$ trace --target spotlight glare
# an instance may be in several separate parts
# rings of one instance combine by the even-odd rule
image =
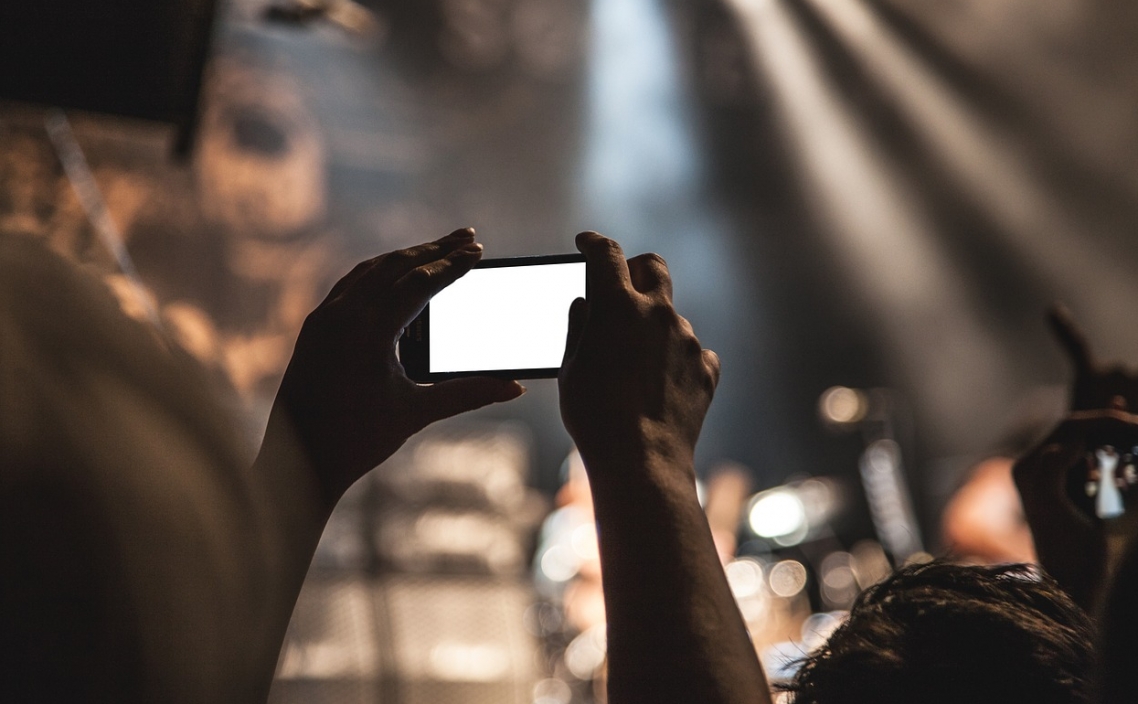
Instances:
[[[748,522],[753,532],[760,537],[773,538],[795,534],[802,531],[806,528],[807,519],[804,504],[790,489],[775,489],[759,494],[754,501],[748,515]]]

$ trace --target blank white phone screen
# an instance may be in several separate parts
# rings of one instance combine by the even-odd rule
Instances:
[[[584,262],[565,263],[474,269],[433,297],[429,304],[430,346],[429,372],[449,372],[543,368],[558,368],[562,362],[568,325],[568,311],[573,300],[586,294],[586,274]]]

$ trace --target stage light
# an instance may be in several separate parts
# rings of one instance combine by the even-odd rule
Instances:
[[[892,567],[886,554],[879,542],[868,539],[860,541],[854,545],[851,551],[853,560],[851,565],[860,590],[865,589],[886,579],[892,571]]]
[[[901,463],[901,452],[899,444],[889,438],[873,441],[866,449],[860,461],[860,474],[874,525],[883,544],[896,560],[902,561],[922,550],[922,543],[919,529],[911,503]]]
[[[808,527],[805,507],[794,491],[788,488],[778,488],[758,494],[753,500],[748,515],[748,522],[751,529],[756,535],[766,538],[778,538],[795,535],[804,531]]]
[[[841,386],[835,386],[826,390],[819,399],[819,411],[823,420],[834,425],[847,425],[859,422],[865,417],[868,407],[867,399],[862,391]]]
[[[587,523],[579,526],[574,529],[571,535],[570,542],[574,553],[581,561],[594,560],[599,559],[599,549],[596,529],[593,523]]]
[[[860,590],[857,581],[853,565],[854,558],[849,552],[837,551],[828,555],[822,560],[820,568],[821,593],[824,601],[830,608],[849,609]]]
[[[805,587],[807,579],[807,572],[805,567],[799,562],[795,560],[785,560],[778,563],[771,569],[769,577],[769,586],[775,595],[785,598],[790,598],[799,594]]]
[[[604,663],[607,651],[606,625],[602,623],[592,627],[577,636],[566,649],[564,659],[567,668],[578,680],[591,680]]]
[[[743,599],[762,594],[764,583],[762,566],[758,561],[747,558],[741,558],[731,562],[725,567],[725,571],[729,585],[734,596],[738,599]]]
[[[443,681],[466,682],[494,682],[505,678],[510,674],[511,662],[509,649],[501,644],[490,641],[471,642],[458,640],[445,640],[434,645],[429,652],[427,669],[433,677]]]
[[[534,686],[533,691],[533,704],[569,704],[572,700],[572,691],[569,685],[560,679],[552,678],[538,681]]]
[[[561,545],[553,545],[541,556],[540,565],[542,573],[553,582],[566,582],[577,574],[579,565],[579,560],[569,549]]]
[[[999,227],[993,231],[1006,238],[1019,257],[1049,281],[1061,282],[1059,288],[1079,310],[1100,318],[1102,329],[1126,323],[1114,316],[1127,315],[1120,307],[1109,304],[1114,300],[1130,300],[1138,294],[1122,260],[1110,257],[1102,248],[1087,247],[1079,233],[1097,228],[1091,213],[1074,223],[1068,210],[1063,207],[1021,145],[1019,131],[1008,132],[961,95],[948,79],[883,18],[873,3],[862,0],[807,0],[848,57],[890,97],[891,105],[919,141],[921,153],[938,159],[950,184],[980,205]],[[1108,287],[1083,286],[1083,272],[1094,271],[1098,280],[1118,282]]]
[[[810,652],[825,644],[836,629],[843,624],[847,615],[844,611],[826,612],[814,613],[803,622],[801,630],[801,643],[805,651]]]
[[[984,414],[1011,389],[1008,380],[1017,378],[995,332],[977,310],[976,298],[964,286],[969,279],[942,233],[943,223],[913,174],[911,160],[897,158],[895,149],[885,148],[875,114],[851,96],[842,66],[835,65],[825,43],[803,17],[802,2],[729,0],[744,26],[758,77],[770,98],[770,112],[796,166],[801,190],[810,201],[813,224],[824,235],[851,292],[876,312],[883,349],[896,351],[889,361],[898,376],[912,381],[914,396],[928,408],[934,408],[979,432]],[[831,7],[855,4],[841,1]]]

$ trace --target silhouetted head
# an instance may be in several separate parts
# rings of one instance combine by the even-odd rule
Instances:
[[[828,642],[805,661],[794,681],[785,687],[795,704],[879,704],[1074,703],[1090,701],[1093,660],[1092,625],[1088,617],[1052,580],[1026,564],[982,567],[935,562],[905,568],[863,593],[853,605],[848,621],[834,633]]]

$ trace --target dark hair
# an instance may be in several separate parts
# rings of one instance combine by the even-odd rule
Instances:
[[[1090,702],[1093,667],[1093,626],[1087,615],[1049,578],[1030,565],[966,566],[938,561],[904,568],[862,594],[853,605],[847,622],[835,631],[827,643],[805,660],[792,683],[783,686],[795,704],[924,704],[976,702],[1037,704]]]

